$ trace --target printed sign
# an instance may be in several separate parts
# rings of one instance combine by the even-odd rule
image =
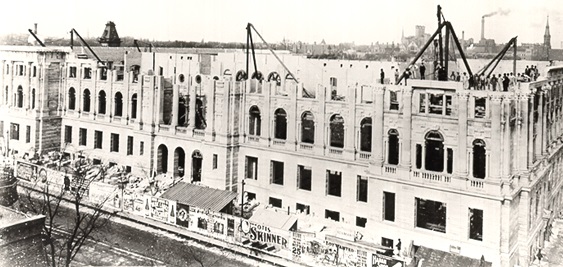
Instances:
[[[254,242],[259,242],[271,244],[279,246],[288,249],[288,239],[285,237],[273,232],[271,228],[263,225],[253,223],[246,220],[241,220],[241,227],[242,235],[248,239]]]

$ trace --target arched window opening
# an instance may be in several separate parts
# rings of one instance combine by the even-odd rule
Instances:
[[[198,150],[197,150],[193,152],[192,157],[192,172],[193,182],[200,182],[202,177],[201,175],[202,169],[202,160],[203,158],[201,154]]]
[[[85,89],[83,93],[83,111],[86,112],[90,112],[90,101],[91,103],[90,96],[90,91],[87,89]]]
[[[287,114],[284,109],[280,108],[278,108],[275,112],[274,116],[275,120],[274,125],[275,123],[274,134],[274,138],[284,140],[286,140],[287,136]]]
[[[285,80],[295,80],[293,76],[291,75],[293,74],[288,73],[287,75],[286,73]]]
[[[226,69],[223,73],[224,76],[231,76],[232,75],[230,70],[228,69]]]
[[[31,109],[35,109],[35,103],[36,95],[34,87],[32,90],[31,97]]]
[[[196,111],[195,125],[196,123],[195,128],[198,129],[205,129],[206,127],[205,111],[205,107],[202,100],[201,99],[197,99],[196,102],[196,108],[195,113]]]
[[[473,177],[482,179],[485,178],[486,174],[486,146],[484,141],[480,139],[478,139],[473,142]]]
[[[390,129],[388,133],[388,164],[394,165],[398,165],[399,161],[399,155],[400,151],[399,146],[399,134],[397,130],[395,129]]]
[[[106,112],[106,94],[103,90],[99,92],[98,97],[98,113],[101,114],[105,114]]]
[[[123,113],[123,97],[121,93],[119,92],[118,91],[115,95],[114,100],[114,116],[121,117]]]
[[[68,109],[71,110],[75,110],[76,106],[76,92],[74,88],[72,86],[69,90],[68,97]]]
[[[261,81],[264,79],[263,74],[259,71],[253,73],[251,78],[254,79]]]
[[[444,139],[440,133],[435,131],[432,131],[427,134],[425,139],[426,141],[425,169],[430,171],[443,172],[444,168],[444,148],[443,143]]]
[[[179,126],[184,127],[188,126],[188,112],[189,114],[188,108],[189,104],[188,103],[188,96],[180,96],[178,100],[178,122],[177,122]]]
[[[167,147],[163,144],[162,144],[158,147],[157,152],[157,173],[166,173],[167,171],[168,157],[168,151]]]
[[[183,177],[185,173],[185,154],[184,150],[180,147],[179,147],[175,149],[174,154],[174,177]]]
[[[330,119],[330,145],[331,147],[342,148],[344,147],[344,120],[342,116],[338,114],[334,114]]]
[[[22,108],[23,106],[23,90],[22,86],[18,86],[16,99],[16,103],[18,108]]]
[[[279,86],[281,85],[281,76],[276,72],[272,72],[268,75],[267,80],[269,82],[276,81],[276,85]]]
[[[314,116],[311,112],[307,111],[302,114],[301,119],[301,142],[305,143],[314,144],[315,127]]]
[[[137,117],[137,95],[136,93],[132,95],[131,106],[131,117],[132,119],[136,119]]]
[[[372,136],[372,119],[369,117],[365,117],[360,123],[360,150],[366,152],[371,152]]]
[[[261,116],[259,108],[256,106],[252,106],[249,111],[249,135],[256,136],[260,136],[261,130]]]
[[[248,79],[247,78],[247,73],[243,70],[241,70],[237,72],[236,77],[236,81],[240,81]]]

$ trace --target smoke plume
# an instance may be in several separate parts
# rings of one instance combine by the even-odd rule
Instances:
[[[496,15],[502,15],[500,16],[508,15],[511,11],[510,9],[506,9],[506,10],[499,8],[498,10],[484,15],[482,16],[483,18],[488,17],[490,17]]]

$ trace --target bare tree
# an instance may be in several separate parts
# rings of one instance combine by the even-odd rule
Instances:
[[[38,177],[35,183],[24,185],[20,194],[20,210],[46,216],[44,231],[46,242],[45,248],[48,259],[49,265],[53,267],[60,266],[69,266],[92,233],[103,228],[116,213],[103,211],[103,206],[113,193],[96,202],[88,200],[89,187],[97,178],[106,174],[106,167],[93,165],[87,159],[80,159],[65,166],[61,167],[60,172],[63,177],[57,182],[57,177]]]

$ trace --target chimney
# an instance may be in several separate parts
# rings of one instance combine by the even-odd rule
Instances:
[[[484,40],[485,39],[484,36],[485,18],[483,15],[482,19],[481,32],[481,40]]]
[[[34,23],[34,32],[37,36],[38,30],[37,32],[37,27],[38,23]]]

